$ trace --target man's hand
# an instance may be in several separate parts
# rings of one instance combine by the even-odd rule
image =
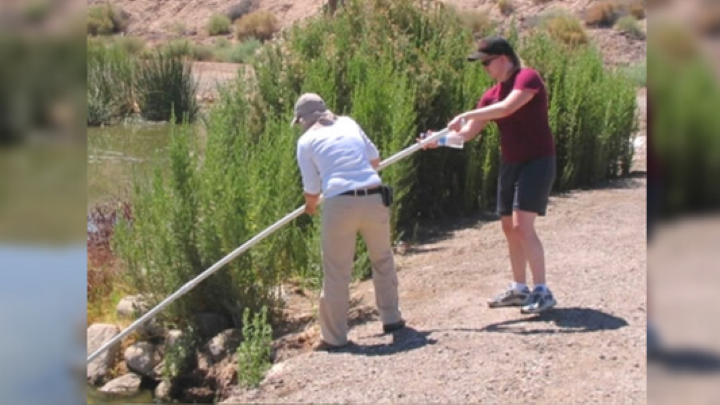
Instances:
[[[305,213],[309,215],[313,215],[316,213],[316,209],[319,199],[320,194],[313,194],[305,193]]]
[[[423,145],[422,144],[422,149],[434,149],[438,147],[438,140],[435,140],[435,141],[427,143]],[[428,137],[432,135],[432,131],[428,130],[427,132],[423,133],[420,134],[420,137],[416,138],[417,142],[419,143],[426,139]]]
[[[448,125],[449,129],[456,132],[460,132],[465,124],[466,118],[464,114],[461,114],[452,119]]]

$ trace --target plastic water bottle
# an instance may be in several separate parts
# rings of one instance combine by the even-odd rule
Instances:
[[[457,135],[448,135],[441,137],[438,141],[439,146],[455,148],[456,149],[463,149],[464,145],[464,140],[461,136]]]

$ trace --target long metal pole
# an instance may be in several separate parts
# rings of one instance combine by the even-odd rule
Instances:
[[[182,296],[193,288],[198,284],[251,247],[304,213],[304,206],[301,206],[258,234],[230,253],[199,275],[184,285],[177,291],[169,296],[155,307],[140,317],[119,334],[104,344],[94,352],[86,359],[89,364],[102,353],[119,342],[137,328],[161,311],[168,305]],[[382,162],[377,169],[379,171],[394,163],[411,155],[421,149],[423,145],[437,140],[449,132],[447,128],[433,134],[419,143],[417,143],[401,151]]]

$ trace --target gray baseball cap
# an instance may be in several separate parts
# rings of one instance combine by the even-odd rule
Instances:
[[[298,98],[294,108],[294,117],[290,125],[295,125],[300,118],[306,117],[316,113],[322,113],[328,110],[323,99],[318,95],[314,93],[305,93]]]

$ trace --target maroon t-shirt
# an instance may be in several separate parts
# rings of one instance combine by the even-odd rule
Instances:
[[[535,96],[527,103],[510,116],[495,121],[498,126],[501,136],[501,147],[502,157],[505,162],[512,163],[524,162],[535,159],[555,155],[555,144],[549,124],[548,115],[548,97],[544,82],[540,76],[535,70],[528,68],[522,68],[506,81],[497,84],[485,92],[478,104],[478,109],[504,100],[513,89],[534,91]]]

